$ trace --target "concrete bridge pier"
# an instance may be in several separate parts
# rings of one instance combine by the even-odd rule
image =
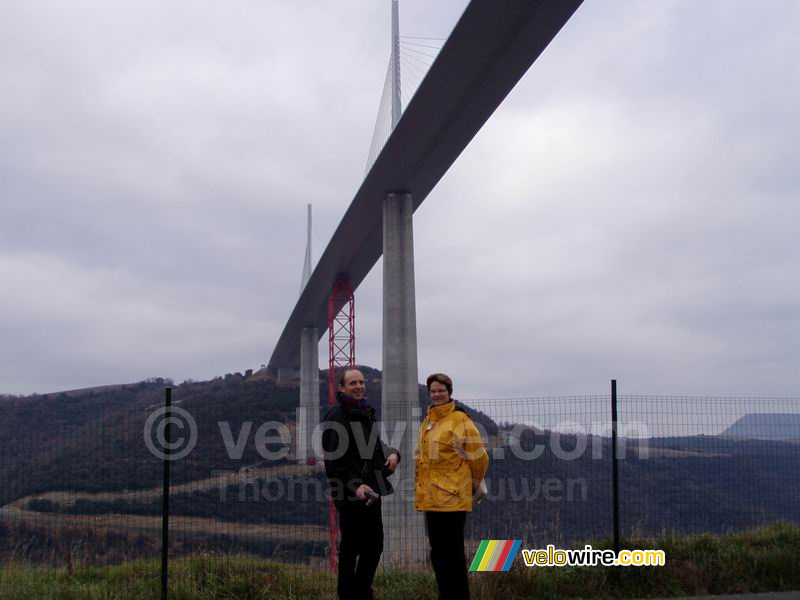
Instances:
[[[424,562],[427,545],[422,515],[414,510],[415,489],[414,454],[418,432],[420,410],[419,406],[413,240],[413,197],[407,193],[391,193],[384,199],[383,214],[383,301],[382,420],[385,426],[385,441],[398,447],[402,457],[401,466],[392,478],[396,493],[387,498],[383,506],[385,537],[383,558],[390,565],[406,565]]]
[[[305,462],[313,457],[320,463],[323,457],[315,457],[313,450],[313,434],[319,424],[320,416],[319,362],[318,349],[318,329],[314,327],[304,327],[301,331],[300,364],[300,391],[299,412],[297,416],[297,428],[296,457],[298,461]]]

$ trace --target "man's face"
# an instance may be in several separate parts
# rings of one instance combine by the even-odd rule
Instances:
[[[339,387],[340,391],[349,397],[355,400],[360,400],[364,398],[365,386],[363,374],[359,371],[354,369],[346,372],[344,376],[344,384]]]

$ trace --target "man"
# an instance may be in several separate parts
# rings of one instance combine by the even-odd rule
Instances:
[[[325,455],[325,468],[330,483],[332,496],[339,515],[340,540],[338,560],[338,595],[340,600],[373,600],[372,584],[383,548],[383,530],[380,497],[393,492],[387,477],[396,469],[400,459],[399,453],[385,445],[380,439],[374,410],[364,398],[365,388],[363,374],[356,368],[347,368],[340,374],[338,382],[337,404],[330,408],[323,423],[322,445]]]

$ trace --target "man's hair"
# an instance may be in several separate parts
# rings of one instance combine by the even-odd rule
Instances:
[[[361,371],[357,367],[353,366],[341,368],[338,372],[337,382],[339,387],[344,387],[345,383],[345,377],[348,372],[353,371]]]
[[[452,396],[453,390],[453,386],[451,378],[447,375],[442,373],[435,373],[428,376],[426,383],[429,392],[432,384],[432,383],[437,382],[445,386],[448,392],[448,394]]]

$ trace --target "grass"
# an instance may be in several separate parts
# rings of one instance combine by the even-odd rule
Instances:
[[[570,598],[624,599],[749,592],[800,590],[800,571],[797,567],[797,558],[800,554],[800,527],[788,524],[777,524],[747,532],[721,537],[709,535],[685,536],[669,535],[656,540],[623,540],[622,547],[626,549],[658,548],[665,551],[668,563],[663,567],[525,567],[519,555],[509,573],[472,573],[470,581],[473,600],[537,598],[559,600]],[[301,565],[291,565],[242,556],[208,556],[176,558],[170,562],[170,600],[266,600],[335,599],[335,577],[329,572]],[[0,600],[152,600],[160,598],[160,561],[144,560],[109,567],[77,566],[70,575],[66,569],[44,568],[7,564],[0,571]],[[429,571],[405,571],[385,569],[378,572],[375,583],[376,597],[381,600],[432,600],[436,598],[435,580]],[[610,543],[595,543],[594,548],[610,548]]]
[[[475,586],[476,598],[526,598],[533,597],[546,599],[581,598],[649,598],[694,595],[800,590],[800,575],[795,567],[800,549],[800,527],[788,524],[777,524],[767,527],[723,537],[708,535],[685,536],[669,535],[656,540],[622,540],[621,548],[634,550],[652,548],[664,550],[667,559],[665,567],[572,567],[526,568],[519,557],[511,571],[517,574],[517,579],[483,579]],[[610,549],[611,543],[593,544],[593,548]]]

